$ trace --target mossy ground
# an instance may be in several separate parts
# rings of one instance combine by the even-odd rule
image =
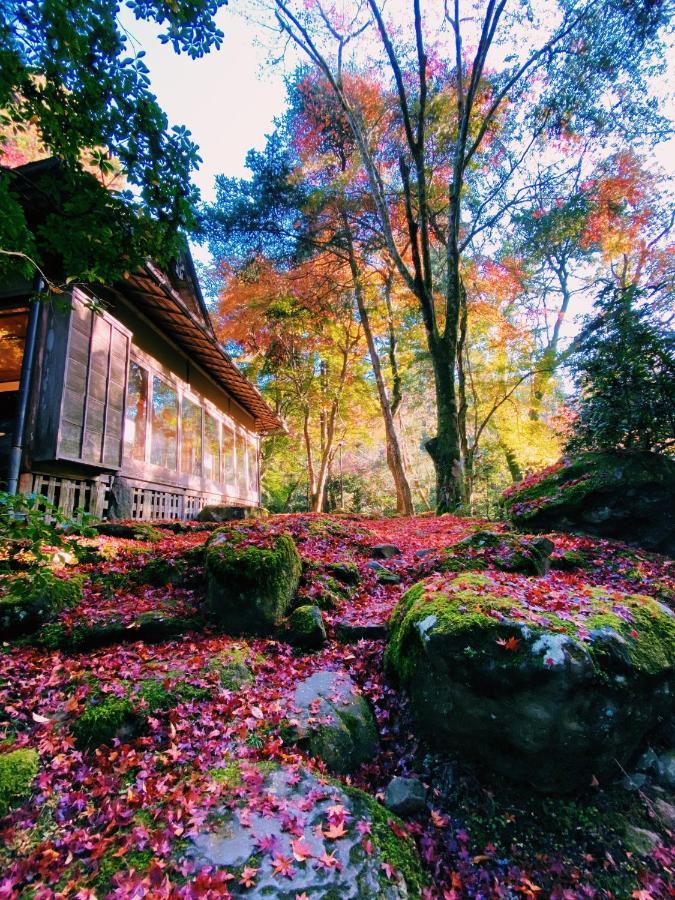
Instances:
[[[20,803],[30,792],[32,783],[37,775],[39,766],[39,760],[37,752],[32,749],[18,749],[11,752],[0,754],[0,819],[4,816],[16,805]]]

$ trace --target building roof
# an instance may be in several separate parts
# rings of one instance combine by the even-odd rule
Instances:
[[[111,286],[127,297],[181,349],[204,369],[213,381],[233,397],[254,419],[257,432],[263,434],[284,431],[285,427],[281,419],[270,407],[257,389],[239,369],[217,339],[199,284],[193,261],[186,242],[183,254],[165,271],[152,261],[127,276],[118,284]],[[60,161],[54,157],[11,169],[19,177],[17,186],[24,205],[34,211],[36,206],[44,206],[45,199],[35,188],[35,179],[45,172],[60,167]],[[98,285],[92,285],[90,289],[96,294]]]

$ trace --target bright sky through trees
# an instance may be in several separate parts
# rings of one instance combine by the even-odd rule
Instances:
[[[169,44],[161,44],[157,37],[158,27],[153,23],[140,22],[129,15],[123,15],[124,25],[146,54],[145,61],[150,71],[152,87],[171,122],[186,125],[199,145],[203,162],[194,178],[205,200],[213,200],[215,175],[222,173],[234,177],[246,176],[245,157],[249,148],[263,149],[266,134],[272,130],[274,118],[282,114],[285,103],[284,73],[289,69],[288,61],[283,66],[269,66],[267,49],[261,41],[261,29],[233,5],[220,10],[216,20],[225,35],[222,47],[197,60],[175,54]],[[675,139],[658,146],[654,152],[654,160],[671,174],[675,175]],[[659,88],[670,96],[665,111],[675,119],[675,99],[666,86],[675,84],[675,57],[671,55],[668,74]]]

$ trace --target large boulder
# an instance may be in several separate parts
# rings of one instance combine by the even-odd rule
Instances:
[[[675,555],[675,459],[655,454],[619,451],[582,454],[537,476],[506,492],[502,501],[505,510],[516,527],[529,531],[555,531],[578,532],[600,537],[618,539],[652,551]]]
[[[61,611],[76,606],[82,599],[83,576],[74,576],[68,579],[58,577],[46,568],[28,574],[6,578],[0,590],[0,640],[32,632],[45,623],[53,620]]]
[[[419,897],[425,880],[413,840],[406,834],[404,824],[363,791],[326,781],[307,771],[277,768],[267,774],[243,771],[249,791],[246,804],[226,803],[210,810],[209,820],[212,824],[191,830],[179,860],[183,869],[199,871],[205,868],[239,873],[227,886],[237,896],[291,900],[298,897],[389,900]],[[256,796],[251,799],[251,787],[256,784]]]
[[[289,535],[258,537],[258,544],[247,543],[246,538],[236,531],[224,529],[213,532],[206,545],[205,566],[207,581],[207,602],[213,618],[231,633],[270,633],[281,623],[298,588],[301,570],[301,560],[294,542]]]
[[[433,745],[474,759],[507,776],[528,782],[545,792],[566,791],[589,785],[593,778],[615,777],[638,749],[645,735],[672,711],[675,687],[675,614],[651,597],[610,592],[597,588],[579,589],[567,601],[539,592],[528,596],[525,577],[511,575],[507,580],[476,573],[457,576],[436,575],[414,586],[403,596],[392,616],[385,663],[409,692],[419,727]]]
[[[443,571],[458,572],[485,569],[489,564],[503,571],[537,575],[546,574],[551,566],[550,556],[554,549],[554,543],[544,537],[525,538],[520,535],[512,533],[480,530],[440,552],[437,568]]]
[[[320,670],[297,685],[293,700],[296,715],[293,721],[296,741],[312,755],[323,760],[330,771],[341,774],[351,773],[375,755],[378,743],[377,731],[371,711],[366,700],[346,673],[337,671]]]

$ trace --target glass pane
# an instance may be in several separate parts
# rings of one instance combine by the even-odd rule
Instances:
[[[11,390],[17,390],[20,378],[28,316],[27,309],[13,309],[0,312],[0,389]]]
[[[234,436],[231,430],[227,425],[223,424],[223,482],[227,484],[233,484],[235,480],[234,453]]]
[[[178,405],[176,391],[155,375],[153,381],[152,414],[151,459],[152,464],[175,470],[177,466],[177,435]]]
[[[190,475],[202,476],[202,442],[201,419],[202,411],[200,406],[185,397],[182,401],[181,463],[181,471]]]
[[[245,436],[241,433],[237,433],[237,487],[240,495],[247,491],[247,462],[246,445]]]
[[[205,411],[204,429],[205,437],[204,460],[204,473],[205,477],[213,481],[220,482],[220,459],[219,422],[212,416]]]
[[[249,492],[255,492],[257,487],[257,457],[255,445],[250,440],[247,444],[247,461],[248,483],[248,488]]]
[[[148,373],[136,363],[132,361],[129,367],[126,413],[124,431],[125,455],[139,461],[143,461],[145,457],[146,429],[148,393]]]

